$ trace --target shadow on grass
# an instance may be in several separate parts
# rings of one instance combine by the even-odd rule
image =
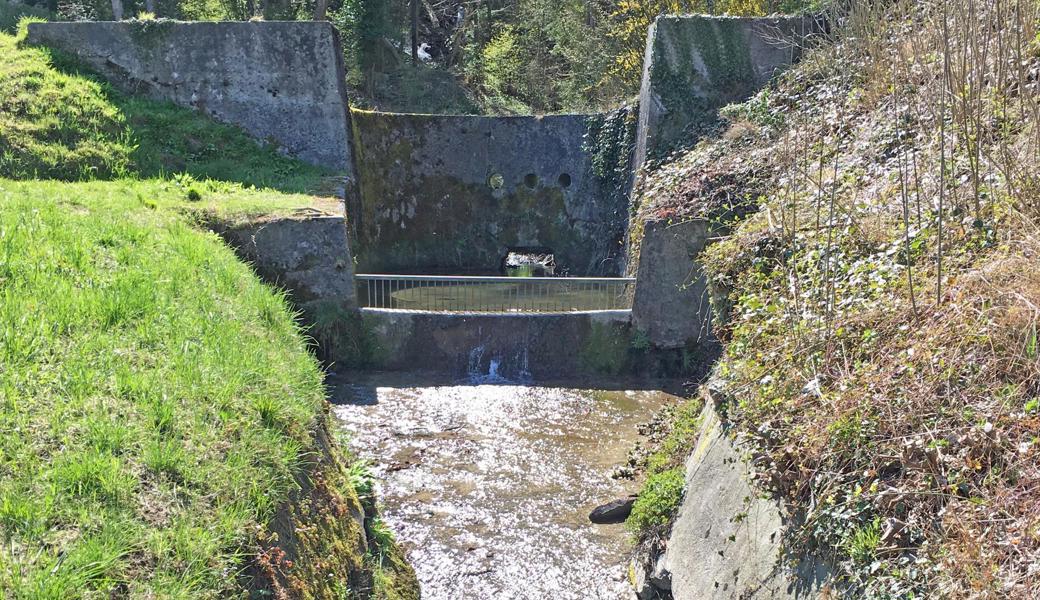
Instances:
[[[124,121],[127,143],[131,148],[129,156],[131,174],[142,178],[169,177],[176,174],[186,174],[196,179],[212,179],[292,193],[332,193],[336,173],[280,154],[274,145],[258,142],[237,126],[221,123],[199,112],[167,102],[125,93],[114,87],[96,72],[71,55],[51,49],[45,49],[50,69],[68,76],[90,80],[98,85],[100,101],[114,108]]]

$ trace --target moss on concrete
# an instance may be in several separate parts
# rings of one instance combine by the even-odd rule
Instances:
[[[611,325],[593,322],[580,350],[580,359],[589,371],[605,374],[619,374],[625,372],[629,363],[628,356],[631,345],[628,329],[623,330]]]
[[[733,99],[750,93],[754,89],[756,80],[746,37],[746,22],[738,19],[662,18],[657,22],[658,33],[654,41],[654,57],[650,75],[654,90],[666,110],[657,126],[658,133],[647,155],[652,159],[661,159],[677,148],[685,146],[699,137],[698,130],[710,127],[717,121],[717,109]]]
[[[261,550],[255,559],[250,573],[252,598],[270,597],[304,600],[320,600],[325,598],[419,599],[419,587],[415,574],[392,539],[382,539],[377,549],[367,530],[369,524],[376,516],[374,502],[363,503],[351,481],[347,462],[330,436],[326,412],[316,427],[310,454],[314,459],[307,474],[298,481],[300,489],[291,502],[282,506],[276,518],[261,536]],[[372,560],[374,552],[387,559]]]

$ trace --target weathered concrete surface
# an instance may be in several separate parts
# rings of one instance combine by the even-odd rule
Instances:
[[[527,379],[542,380],[565,379],[586,375],[622,372],[630,345],[628,311],[603,311],[551,314],[455,314],[363,308],[361,312],[365,328],[377,343],[373,368],[394,371],[432,371],[461,377],[479,375],[521,381]]]
[[[739,449],[727,434],[710,398],[702,411],[697,443],[686,463],[686,491],[663,556],[643,558],[644,571],[637,573],[642,598],[654,598],[668,591],[675,600],[727,599],[754,600],[789,600],[827,597],[826,568],[805,556],[801,557],[794,572],[784,566],[782,543],[784,523],[782,512],[776,502],[765,498],[748,480],[748,467]]]
[[[533,247],[552,249],[559,269],[574,275],[617,275],[623,254],[622,239],[627,222],[628,181],[619,185],[597,176],[593,170],[593,154],[584,147],[591,119],[603,119],[604,115],[560,115],[537,117],[495,117],[398,114],[352,111],[361,205],[349,208],[360,272],[495,272],[510,248]],[[631,148],[624,148],[626,161]]]
[[[311,304],[329,302],[345,309],[355,308],[357,304],[353,265],[351,260],[346,226],[342,215],[305,214],[233,225],[219,224],[212,226],[236,251],[239,256],[250,263],[264,280],[287,290],[297,306],[304,309]]]
[[[711,115],[721,106],[748,98],[760,89],[774,76],[798,59],[804,38],[814,30],[816,20],[811,17],[766,17],[758,18],[665,15],[657,18],[649,30],[639,102],[639,120],[634,161],[637,170],[649,158],[662,158],[681,140],[685,145],[695,141],[696,133],[688,129]]]
[[[635,327],[648,335],[651,344],[659,348],[697,348],[710,353],[718,344],[711,331],[711,310],[707,289],[706,279],[699,266],[697,258],[708,242],[708,223],[703,220],[692,220],[676,224],[656,221],[646,223],[638,259],[638,270],[632,314]]]
[[[350,130],[340,47],[335,29],[327,22],[178,22],[160,21],[36,23],[29,25],[28,42],[49,46],[76,55],[120,89],[198,109],[221,121],[239,126],[260,141],[275,143],[287,153],[309,162],[340,171],[351,172]]]

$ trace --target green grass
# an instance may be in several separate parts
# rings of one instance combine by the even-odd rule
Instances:
[[[685,486],[685,462],[697,443],[701,422],[702,401],[698,398],[687,400],[675,408],[667,422],[668,432],[652,454],[647,458],[645,467],[647,478],[633,507],[632,513],[626,521],[626,527],[639,539],[661,533],[670,525],[682,500]]]
[[[685,481],[685,471],[681,466],[656,473],[650,474],[640,493],[626,522],[626,526],[632,531],[641,535],[651,531],[666,527],[670,524],[682,501]]]
[[[355,540],[361,526],[343,515],[357,499],[348,478],[337,488],[340,449],[321,459],[311,428],[327,427],[321,371],[284,296],[265,286],[205,224],[290,213],[315,204],[329,174],[260,146],[238,129],[172,105],[121,95],[67,58],[45,50],[22,47],[17,37],[0,33],[0,264],[0,593],[5,599],[246,597],[247,591],[317,597],[379,579],[375,597],[418,597],[417,582],[392,541],[384,540],[386,559],[369,564]],[[296,559],[271,577],[264,557],[283,543]],[[294,543],[276,538],[286,514],[296,515],[291,526],[307,532]],[[313,490],[304,500],[295,493],[303,482]],[[370,479],[361,491],[372,494]]]
[[[43,48],[26,47],[21,41],[25,29],[18,35],[0,34],[0,122],[0,176],[16,179],[57,179],[66,181],[128,177],[168,178],[175,174],[187,174],[197,179],[212,179],[291,192],[316,192],[326,171],[280,155],[273,146],[261,147],[237,127],[220,124],[196,112],[167,103],[123,95],[66,57]]]
[[[233,592],[253,535],[289,494],[309,440],[309,427],[321,413],[323,397],[321,371],[308,350],[283,296],[262,285],[215,235],[198,230],[181,209],[192,205],[175,182],[0,182],[0,586],[7,598],[36,599],[109,596],[188,598],[222,597]],[[276,200],[269,192],[205,189],[203,202],[220,211],[252,210]]]

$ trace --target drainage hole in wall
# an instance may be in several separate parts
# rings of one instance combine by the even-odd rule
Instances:
[[[534,173],[530,173],[524,176],[524,184],[529,188],[533,189],[537,186],[538,182],[538,177]]]
[[[572,182],[570,175],[566,173],[561,173],[558,179],[558,183],[561,187],[566,188],[570,186]]]

